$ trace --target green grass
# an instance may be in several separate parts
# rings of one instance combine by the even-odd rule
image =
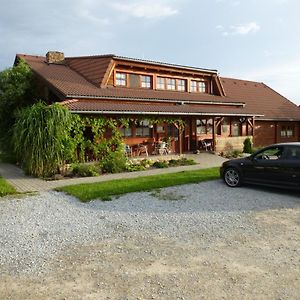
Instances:
[[[17,193],[14,187],[13,187],[5,180],[0,176],[0,197],[1,197],[11,194],[15,194]]]
[[[219,178],[219,168],[211,168],[207,169],[190,171],[184,171],[175,173],[159,175],[155,175],[135,178],[115,180],[97,183],[87,184],[82,184],[62,187],[55,190],[62,191],[74,196],[84,202],[86,202],[90,200],[99,198],[103,200],[110,200],[111,196],[115,196],[133,192],[148,191],[165,187],[185,184],[194,183],[217,179]]]

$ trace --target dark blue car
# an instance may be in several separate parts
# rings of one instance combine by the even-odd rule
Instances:
[[[236,187],[241,185],[244,183],[250,183],[280,187],[300,189],[300,142],[295,142],[293,143],[286,143],[271,145],[256,152],[248,157],[237,159],[235,159],[224,162],[220,170],[220,174],[226,184],[231,187]]]

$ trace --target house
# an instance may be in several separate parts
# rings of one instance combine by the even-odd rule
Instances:
[[[125,116],[130,117],[131,123],[129,128],[119,127],[127,145],[147,144],[151,153],[154,143],[167,138],[173,151],[179,153],[198,150],[203,140],[210,140],[215,151],[220,152],[229,148],[234,149],[242,149],[245,138],[250,137],[253,141],[255,147],[281,142],[300,141],[300,108],[263,83],[220,77],[217,70],[200,68],[124,57],[111,54],[107,55],[74,57],[66,57],[60,52],[52,51],[43,56],[16,54],[15,65],[21,59],[25,60],[37,77],[41,94],[50,102],[60,102],[73,113],[98,117],[100,115],[118,119]],[[185,125],[182,129],[176,120],[183,120]]]

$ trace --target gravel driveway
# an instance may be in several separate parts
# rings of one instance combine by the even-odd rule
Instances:
[[[300,194],[250,187],[230,189],[219,180],[203,183],[167,188],[152,192],[128,194],[108,202],[94,201],[84,204],[74,198],[58,192],[45,192],[35,195],[0,199],[0,268],[1,274],[0,299],[300,299]]]

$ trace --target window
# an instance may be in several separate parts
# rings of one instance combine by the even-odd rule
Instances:
[[[132,129],[131,127],[127,128],[123,127],[119,129],[120,132],[123,137],[132,137]]]
[[[198,89],[200,93],[205,93],[206,91],[206,86],[205,82],[198,82]]]
[[[190,91],[192,92],[196,92],[205,93],[206,91],[206,83],[205,81],[201,81],[191,80],[190,87]]]
[[[157,77],[156,84],[156,88],[159,89],[165,89],[165,78],[161,77]]]
[[[177,90],[180,91],[186,91],[186,81],[182,79],[177,79]]]
[[[190,88],[191,92],[197,92],[197,81],[192,80],[191,83],[191,84]]]
[[[281,137],[293,137],[294,135],[294,126],[282,126],[281,129]]]
[[[233,137],[238,136],[240,136],[241,130],[241,124],[239,120],[234,120],[236,119],[232,120],[232,129],[231,134]]]
[[[197,120],[196,121],[197,131],[197,135],[205,134],[209,134],[213,132],[213,120],[211,119],[199,119]]]
[[[125,73],[116,73],[116,85],[119,86],[127,86],[127,82],[126,77],[127,77]]]
[[[175,81],[176,83],[175,79],[167,78],[167,89],[170,90],[176,90],[176,85]]]
[[[151,78],[152,77],[148,76],[141,75],[140,77],[141,83],[141,87],[144,88],[151,88]]]
[[[137,124],[136,129],[136,136],[146,137],[150,136],[149,120],[148,122],[148,120],[145,120],[141,121]]]
[[[263,151],[258,153],[255,157],[255,159],[262,160],[277,160],[281,158],[283,152],[283,148],[281,147],[275,146],[277,147],[273,147],[263,150]]]

